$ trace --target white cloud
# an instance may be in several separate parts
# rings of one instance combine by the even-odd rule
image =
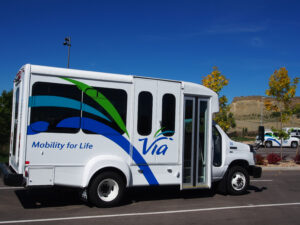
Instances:
[[[205,33],[210,34],[226,34],[243,33],[256,33],[262,31],[266,29],[265,26],[241,26],[226,24],[228,25],[217,25],[213,26],[205,31]]]

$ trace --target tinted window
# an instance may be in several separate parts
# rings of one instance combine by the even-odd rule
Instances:
[[[40,122],[44,122],[48,123],[48,129],[42,131],[44,132],[71,133],[76,133],[80,129],[81,101],[81,91],[74,85],[69,85],[52,83],[40,82],[36,82],[32,88],[32,95],[30,100],[31,114],[30,122],[32,131],[40,132],[39,128],[33,123]],[[79,119],[74,123],[72,124],[74,128],[70,128],[56,127],[61,121],[71,117],[76,117]]]
[[[213,164],[216,168],[217,167],[221,166],[222,158],[222,141],[221,134],[220,134],[215,126],[213,126],[213,135],[214,151]]]
[[[19,86],[16,91],[15,98],[15,119],[18,119],[19,103]]]
[[[144,92],[140,92],[140,93],[138,97],[138,122],[137,126],[138,132],[140,135],[148,135],[151,133],[152,127],[152,114],[153,98],[151,93],[149,92]]]
[[[106,125],[112,128],[121,134],[125,133],[124,132],[115,121],[113,117],[111,112],[106,111],[103,106],[108,104],[99,104],[102,102],[108,102],[110,109],[111,105],[117,111],[126,127],[127,103],[127,95],[126,91],[119,89],[103,88],[97,87],[93,87],[93,89],[88,89],[87,94],[83,93],[83,98],[82,117],[87,117],[97,121]],[[92,94],[97,97],[97,101],[96,101],[88,95]],[[86,133],[94,133],[84,129],[84,123],[83,126],[83,131]]]
[[[162,131],[166,133],[162,134],[165,136],[171,136],[174,134],[175,130],[175,113],[176,103],[175,96],[171,94],[166,94],[163,96],[162,105],[162,129],[163,127]]]

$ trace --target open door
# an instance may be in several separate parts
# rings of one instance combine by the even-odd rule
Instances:
[[[210,159],[208,156],[210,146],[209,141],[209,135],[210,130],[208,125],[210,120],[209,107],[209,102],[210,102],[208,98],[201,98],[194,96],[184,97],[184,113],[183,136],[183,165],[182,188],[185,189],[193,188],[210,187],[211,178],[210,171]]]
[[[19,80],[14,82],[13,99],[13,104],[11,130],[10,151],[10,159],[9,157],[10,166],[14,168],[15,171],[18,171],[20,150],[20,136],[21,136],[20,132],[21,120],[20,122],[21,116],[21,101],[22,97],[21,93],[22,89],[21,80]]]

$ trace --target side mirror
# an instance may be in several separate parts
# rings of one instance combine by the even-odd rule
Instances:
[[[265,131],[264,126],[259,126],[258,133],[258,140],[261,140],[259,141],[264,142]]]

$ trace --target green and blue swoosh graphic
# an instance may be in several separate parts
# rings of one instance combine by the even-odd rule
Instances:
[[[127,139],[114,129],[102,123],[90,118],[82,117],[70,117],[58,122],[57,127],[70,128],[81,128],[103,136],[111,140],[123,149],[134,160],[137,165],[143,172],[143,174],[150,185],[159,185],[159,184],[153,173],[144,158],[134,146]],[[96,115],[106,120],[111,122],[111,120],[94,108],[77,100],[56,96],[31,96],[29,99],[29,107],[62,107],[80,110]],[[109,100],[95,88],[81,82],[68,78],[61,78],[74,84],[82,91],[99,104],[111,117],[121,130],[125,132],[129,139],[129,134],[126,128],[125,124],[117,110]],[[37,121],[37,122],[30,124],[27,129],[27,135],[34,135],[48,130],[49,123],[44,121]],[[157,137],[165,133],[172,132],[174,131],[167,131],[159,133],[162,130],[158,130],[155,135]]]
[[[128,137],[129,137],[129,134],[123,121],[120,115],[116,109],[113,105],[104,95],[94,88],[88,85],[78,81],[68,78],[61,78],[72,83],[76,85],[77,87],[78,88],[90,97],[95,101],[101,106],[102,106],[105,111],[112,117],[121,130],[125,132]]]
[[[83,109],[82,110],[100,117],[110,122],[111,122],[111,120],[94,108],[88,105],[76,100],[68,98],[56,96],[30,96],[29,99],[29,107],[61,107],[74,109],[79,110]],[[82,103],[82,108],[81,106]]]
[[[79,128],[75,126],[81,120],[81,128],[103,136],[109,139],[115,143],[123,149],[130,157],[130,154],[132,158],[138,166],[143,172],[143,174],[150,185],[159,185],[159,184],[153,173],[145,160],[135,147],[123,136],[119,133],[110,127],[104,124],[89,118],[83,117],[82,118],[78,117],[72,117],[64,120],[59,123],[56,127],[73,128]],[[130,151],[132,146],[132,154]]]

